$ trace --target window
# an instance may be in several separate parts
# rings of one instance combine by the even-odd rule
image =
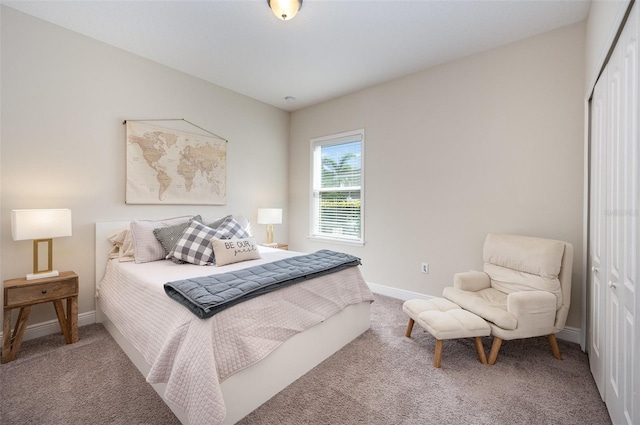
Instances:
[[[353,131],[311,140],[311,167],[312,177],[311,206],[311,237],[321,239],[358,244],[364,244],[363,208],[364,180],[363,175],[364,129]]]

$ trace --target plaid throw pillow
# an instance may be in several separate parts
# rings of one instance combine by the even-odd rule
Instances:
[[[210,239],[219,235],[216,229],[212,229],[204,224],[192,220],[189,225],[184,231],[181,237],[167,257],[172,258],[193,264],[200,265],[210,265],[215,263],[214,255]]]
[[[198,265],[210,265],[215,264],[214,252],[210,241],[213,238],[220,239],[245,238],[250,236],[232,216],[227,216],[216,230],[192,219],[180,238],[173,247],[167,258],[173,258],[175,262],[185,262]]]
[[[215,259],[213,249],[211,242],[212,238],[220,239],[243,238],[249,237],[249,235],[232,216],[227,216],[216,230],[195,220],[191,221],[167,256],[177,263],[184,262],[203,266],[215,264]]]
[[[230,215],[225,217],[216,230],[219,234],[215,238],[219,239],[246,238],[251,236],[240,224],[234,217]]]

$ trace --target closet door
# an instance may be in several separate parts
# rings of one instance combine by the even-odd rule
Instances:
[[[620,403],[622,423],[633,424],[640,420],[640,406],[634,404],[634,393],[640,390],[638,381],[633,380],[634,362],[637,368],[637,353],[634,357],[634,337],[636,333],[637,317],[636,294],[638,290],[638,200],[639,196],[638,175],[639,160],[638,153],[638,121],[639,117],[638,100],[638,8],[636,4],[632,10],[621,36],[621,72],[621,141],[621,190],[618,238],[621,246],[622,266],[616,288],[620,299],[620,311],[619,324],[621,336],[619,359],[623,375],[620,383],[622,390]]]
[[[622,235],[619,216],[621,209],[622,189],[623,161],[621,145],[621,61],[620,44],[618,44],[607,66],[607,100],[606,174],[607,188],[606,215],[606,249],[607,253],[606,274],[607,289],[605,293],[606,315],[606,344],[607,352],[605,356],[606,375],[605,401],[614,424],[620,424],[621,381],[623,377],[620,350],[621,343],[620,326],[621,310],[618,286],[620,279],[622,264],[621,245]]]
[[[640,118],[639,99],[640,94],[638,49],[639,17],[637,2],[633,7],[607,65],[594,90],[591,106],[591,132],[589,260],[592,267],[589,285],[590,306],[589,313],[589,356],[592,373],[614,424],[640,424],[640,333],[637,314],[640,303],[639,273],[640,209],[640,156],[638,122]]]
[[[589,284],[590,303],[589,307],[590,329],[588,341],[590,368],[603,401],[605,397],[605,361],[606,357],[605,326],[606,309],[605,300],[605,293],[606,261],[606,164],[607,110],[607,73],[606,68],[594,88],[594,93],[591,104],[591,120],[590,197],[590,258],[591,274]]]
[[[634,390],[638,391],[633,376],[635,358],[634,353],[634,336],[636,332],[635,304],[637,287],[638,201],[638,79],[637,7],[634,7],[608,65],[608,96],[607,177],[608,194],[607,199],[607,258],[606,265],[607,287],[605,299],[607,314],[606,326],[607,332],[606,379],[605,399],[613,424],[634,424]]]

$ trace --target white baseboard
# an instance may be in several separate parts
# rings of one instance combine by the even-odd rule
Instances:
[[[565,328],[561,331],[556,334],[556,338],[560,339],[578,344],[580,344],[581,338],[582,333],[580,328],[577,328],[565,326]]]
[[[57,319],[56,319],[27,326],[23,339],[23,341],[61,332],[59,323]],[[91,312],[80,313],[78,316],[78,327],[96,323],[96,311],[89,311]],[[3,336],[0,332],[0,343],[2,340]]]
[[[437,298],[437,297],[415,292],[386,286],[373,283],[367,283],[372,292],[398,299],[404,300],[405,301],[411,299],[428,299]],[[564,329],[556,334],[556,338],[571,342],[580,344],[582,332],[580,328],[577,328],[565,326]]]
[[[368,285],[372,292],[398,299],[404,300],[404,301],[412,299],[431,299],[436,297],[420,293],[386,286],[367,282],[367,286]]]

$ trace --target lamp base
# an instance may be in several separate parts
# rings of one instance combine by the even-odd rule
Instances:
[[[266,227],[266,242],[267,244],[271,244],[274,243],[274,228],[273,224],[267,224]]]
[[[31,280],[44,278],[55,277],[59,276],[59,272],[57,270],[54,270],[50,271],[46,271],[44,272],[27,274],[26,276],[26,280]]]

